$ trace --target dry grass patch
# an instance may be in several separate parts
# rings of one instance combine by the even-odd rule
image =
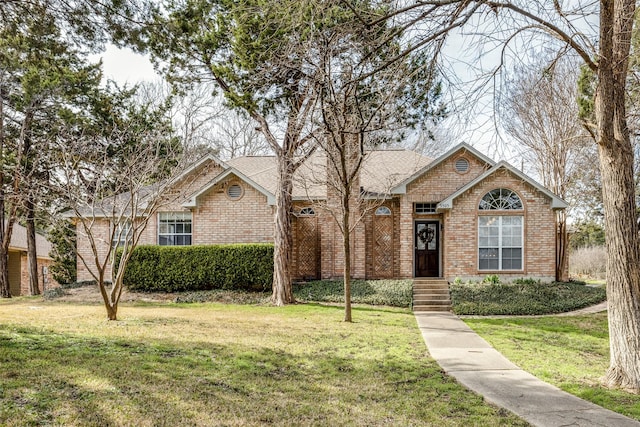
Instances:
[[[313,305],[298,305],[281,308],[213,304],[121,306],[120,321],[107,322],[102,307],[27,299],[0,301],[0,425],[15,426],[31,425],[118,426],[193,425],[197,426],[324,425],[368,426],[381,425],[527,425],[522,421],[487,404],[446,377],[428,355],[412,314],[405,310],[354,309],[355,324],[342,323],[342,308]]]

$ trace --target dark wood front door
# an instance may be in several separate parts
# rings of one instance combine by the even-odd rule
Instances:
[[[440,239],[439,222],[434,221],[415,222],[415,233],[414,237],[415,245],[415,277],[439,277],[440,273],[439,268],[439,243]]]

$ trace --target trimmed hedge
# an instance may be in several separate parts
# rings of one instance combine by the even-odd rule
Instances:
[[[273,244],[232,244],[226,245],[180,246],[140,246],[135,249],[125,270],[124,283],[129,290],[148,292],[171,292],[225,289],[263,291],[271,288],[273,277]]]

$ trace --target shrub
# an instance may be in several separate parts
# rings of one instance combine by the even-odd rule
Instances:
[[[498,275],[494,274],[495,275],[488,275],[483,279],[483,283],[493,284],[496,285],[501,283],[500,277]]]
[[[456,314],[477,315],[539,315],[565,312],[583,308],[606,300],[606,291],[602,288],[588,287],[581,283],[568,283],[554,282],[552,283],[524,283],[502,284],[478,284],[464,285],[452,284],[450,288],[453,309]]]
[[[585,247],[573,250],[570,254],[569,262],[570,274],[575,277],[585,277],[597,279],[606,279],[606,263],[607,255],[605,246],[595,246],[593,247]]]
[[[64,296],[66,293],[62,287],[58,287],[54,288],[48,289],[43,292],[43,298],[46,300],[50,300]]]
[[[353,303],[402,307],[410,307],[412,302],[413,282],[410,280],[353,280],[351,283],[351,299]],[[344,303],[344,282],[341,280],[326,280],[322,281],[314,281],[306,283],[295,284],[293,289],[295,298],[302,301],[332,302],[337,303]]]
[[[217,289],[258,290],[263,291],[271,288],[273,273],[273,244],[234,244],[232,245],[183,246],[139,246],[133,252],[125,271],[124,284],[131,290],[149,292],[165,292],[196,291]]]
[[[90,286],[97,286],[97,282],[94,280],[87,280],[83,281],[80,281],[63,284],[60,286],[64,289],[72,289]],[[104,283],[108,283],[110,282],[106,282]]]
[[[518,279],[514,279],[512,283],[515,284],[532,285],[536,285],[541,283],[541,279],[525,278],[516,278]]]
[[[49,232],[47,238],[51,242],[52,248],[48,255],[53,259],[50,269],[53,279],[62,285],[72,283],[75,279],[77,274],[75,229],[69,221],[63,220],[54,226]]]

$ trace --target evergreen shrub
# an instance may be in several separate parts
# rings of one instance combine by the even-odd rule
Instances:
[[[231,244],[227,245],[177,246],[162,246],[148,245],[135,247],[125,271],[124,285],[132,291],[155,292],[170,292],[197,291],[218,289],[260,291],[270,289],[273,276],[273,244]]]

